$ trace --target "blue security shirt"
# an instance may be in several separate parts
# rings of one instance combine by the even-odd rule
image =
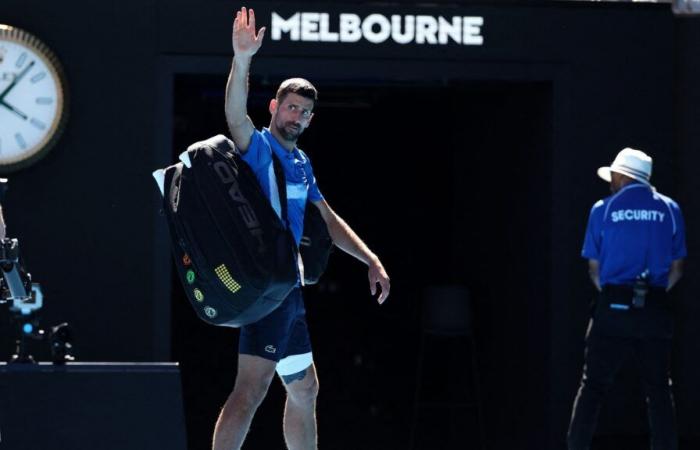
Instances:
[[[323,199],[315,180],[310,160],[305,153],[297,148],[289,151],[282,146],[272,134],[267,127],[261,131],[255,130],[251,138],[250,144],[243,156],[244,161],[250,165],[277,214],[282,217],[279,194],[276,189],[270,188],[277,185],[272,160],[272,151],[277,156],[283,168],[286,180],[287,208],[288,222],[297,245],[299,245],[303,232],[304,216],[307,198],[313,202]]]
[[[590,213],[582,253],[582,257],[599,261],[601,286],[608,284],[631,285],[636,277],[647,271],[651,286],[667,287],[671,261],[686,257],[684,221],[678,204],[671,199],[657,192],[649,186],[641,183],[633,183],[627,185],[615,194],[595,203]]]

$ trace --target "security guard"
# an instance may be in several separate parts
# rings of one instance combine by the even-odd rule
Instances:
[[[588,260],[590,276],[599,293],[586,338],[585,364],[582,379],[574,405],[568,433],[569,450],[584,450],[590,447],[602,399],[613,383],[615,375],[627,355],[634,354],[645,387],[651,433],[652,450],[676,450],[678,446],[673,399],[669,374],[672,328],[672,314],[667,293],[681,277],[683,261],[686,255],[684,222],[678,203],[659,193],[649,184],[653,160],[642,151],[625,147],[617,156],[611,166],[598,168],[598,175],[610,184],[612,195],[595,203],[590,213],[582,254]]]

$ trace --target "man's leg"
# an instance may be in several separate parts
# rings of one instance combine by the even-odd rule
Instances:
[[[651,450],[676,450],[678,446],[678,441],[672,392],[669,373],[671,349],[671,340],[662,338],[641,340],[637,353],[637,360],[647,396],[647,408],[651,434]]]
[[[244,354],[238,354],[238,371],[233,391],[228,398],[220,414],[215,427],[213,442],[213,450],[239,450],[250,427],[253,416],[266,394],[275,372],[276,362],[256,356]]]
[[[317,431],[315,411],[318,392],[318,380],[314,364],[294,374],[281,376],[287,391],[287,397],[285,406],[283,427],[286,444],[289,450],[317,450]]]
[[[580,387],[573,408],[571,420],[567,437],[569,450],[589,450],[595,429],[602,400],[610,388],[627,352],[632,349],[629,339],[589,335],[586,348],[584,369]]]

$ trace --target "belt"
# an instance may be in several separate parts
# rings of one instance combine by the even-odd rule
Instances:
[[[623,285],[607,284],[602,287],[601,298],[612,309],[624,310],[644,308],[647,305],[654,305],[663,304],[667,297],[667,293],[664,288],[655,286],[649,286],[646,294],[640,304],[639,300],[635,294],[635,290],[633,286],[627,285]]]

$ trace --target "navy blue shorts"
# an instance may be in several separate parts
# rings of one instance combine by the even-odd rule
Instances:
[[[299,372],[309,367],[313,362],[310,339],[306,321],[304,303],[301,288],[297,287],[289,295],[280,306],[267,316],[257,322],[242,327],[239,342],[239,353],[257,356],[277,362],[277,371],[280,376],[288,376]]]

